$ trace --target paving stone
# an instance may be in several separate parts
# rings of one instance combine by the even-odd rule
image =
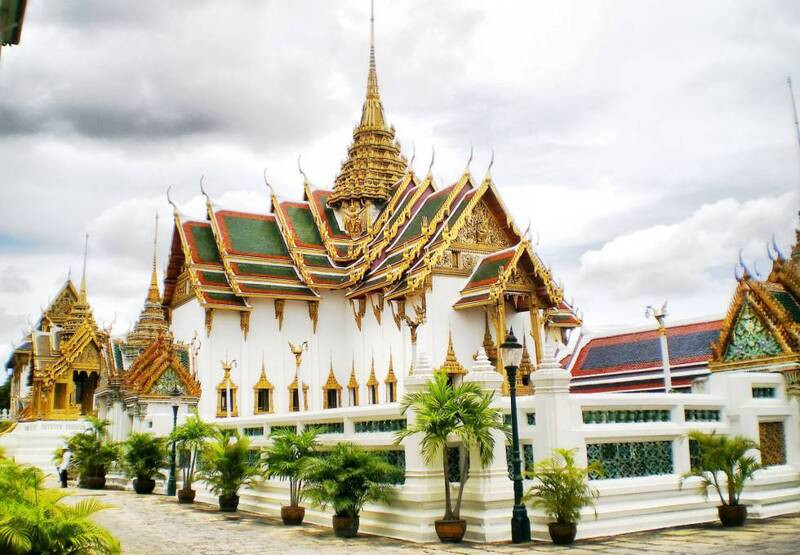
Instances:
[[[165,553],[172,555],[236,555],[293,553],[315,555],[339,553],[373,555],[381,553],[411,553],[429,555],[448,553],[471,555],[522,553],[556,553],[569,550],[569,555],[672,553],[737,555],[741,553],[756,553],[760,555],[796,555],[798,551],[797,531],[800,527],[800,513],[763,520],[751,520],[742,528],[724,529],[717,523],[633,533],[625,535],[577,541],[570,549],[540,541],[525,545],[513,545],[509,543],[447,545],[436,543],[418,544],[366,535],[349,540],[334,537],[330,529],[308,524],[294,528],[284,527],[279,519],[242,512],[231,515],[221,514],[212,506],[201,504],[181,505],[160,495],[140,496],[131,492],[107,490],[100,492],[71,489],[73,501],[91,497],[115,507],[97,514],[96,521],[110,529],[121,541],[125,554],[142,555]]]

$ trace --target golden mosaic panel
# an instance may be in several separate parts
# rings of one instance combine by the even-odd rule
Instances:
[[[759,441],[761,449],[761,458],[763,466],[781,465],[786,464],[785,439],[784,426],[784,422],[759,422]]]

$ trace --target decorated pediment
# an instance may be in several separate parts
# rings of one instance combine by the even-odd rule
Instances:
[[[148,393],[159,395],[170,395],[177,389],[181,394],[185,394],[185,388],[177,372],[169,365],[164,371],[158,379],[153,384]]]
[[[712,355],[710,366],[713,371],[729,370],[782,361],[797,357],[799,352],[794,320],[791,315],[791,305],[786,306],[790,301],[794,302],[794,297],[778,284],[767,282],[757,282],[747,275],[741,277],[721,330],[719,340],[711,345]]]
[[[771,357],[780,354],[782,350],[775,337],[759,318],[751,307],[749,303],[743,303],[732,331],[730,340],[725,350],[723,360],[727,362],[739,360],[752,360],[758,358]]]
[[[190,373],[185,362],[178,354],[184,352],[175,348],[174,344],[165,335],[159,335],[147,348],[142,351],[124,375],[124,388],[127,393],[143,396],[163,397],[169,396],[176,386],[184,396],[199,396],[201,389],[200,383]]]

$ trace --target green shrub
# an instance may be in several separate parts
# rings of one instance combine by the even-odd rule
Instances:
[[[284,430],[277,432],[272,435],[273,444],[262,449],[262,461],[265,466],[264,475],[268,478],[288,479],[290,487],[290,507],[298,507],[303,497],[303,471],[308,459],[312,456],[317,445],[316,438],[318,433],[313,429],[305,429],[302,433],[298,434],[291,430]]]
[[[598,494],[597,490],[588,485],[588,473],[603,475],[603,469],[601,463],[593,462],[587,468],[575,467],[574,450],[559,448],[553,450],[552,456],[535,464],[532,472],[527,473],[529,478],[538,481],[526,494],[525,500],[535,508],[542,508],[547,516],[562,524],[575,524],[580,520],[582,508],[589,506],[593,507]]]
[[[122,457],[121,461],[124,472],[128,478],[135,478],[139,480],[150,480],[156,478],[165,478],[161,470],[169,464],[167,457],[166,438],[157,438],[149,433],[139,433],[133,432],[122,445]]]
[[[60,490],[44,488],[44,474],[38,469],[18,464],[4,458],[0,463],[0,553],[104,554],[121,553],[120,544],[109,531],[93,522],[89,517],[93,514],[108,507],[94,499],[85,499],[73,505],[60,502],[70,493]]]
[[[73,453],[72,465],[78,470],[81,477],[105,477],[106,471],[119,459],[118,447],[106,437],[109,420],[102,420],[93,416],[87,416],[87,421],[90,425],[88,430],[75,434],[67,441]]]
[[[197,471],[197,476],[208,484],[212,492],[222,497],[228,498],[236,496],[240,487],[254,484],[259,475],[259,468],[250,462],[249,455],[250,439],[240,435],[238,430],[216,430],[212,440],[204,445],[202,456],[203,460],[202,468]]]
[[[323,508],[332,506],[336,516],[357,517],[366,502],[378,502],[389,503],[394,495],[393,483],[397,478],[400,471],[377,454],[363,449],[349,442],[341,442],[323,456],[312,457],[306,462],[303,472],[306,481],[305,494],[315,504]]]
[[[739,505],[740,497],[746,481],[752,478],[755,472],[762,467],[757,461],[755,457],[746,453],[752,450],[760,450],[759,445],[754,441],[741,436],[730,437],[716,434],[716,431],[709,434],[698,431],[689,432],[689,438],[697,442],[699,450],[698,465],[681,477],[681,488],[685,479],[694,475],[701,479],[700,486],[704,496],[707,497],[709,487],[713,486],[717,492],[722,504],[734,506]],[[727,494],[727,500],[723,491]]]

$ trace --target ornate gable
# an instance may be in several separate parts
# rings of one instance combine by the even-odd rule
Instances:
[[[723,322],[719,340],[711,344],[712,356],[709,365],[712,371],[730,370],[755,366],[762,364],[797,359],[798,347],[794,333],[787,326],[787,313],[781,309],[770,293],[769,284],[763,284],[752,279],[748,274],[740,279],[730,307]]]
[[[174,387],[178,387],[184,396],[200,396],[201,385],[190,373],[179,356],[171,340],[163,334],[159,334],[157,338],[139,355],[125,374],[123,380],[123,388],[127,394],[150,397],[165,397],[169,396]]]

